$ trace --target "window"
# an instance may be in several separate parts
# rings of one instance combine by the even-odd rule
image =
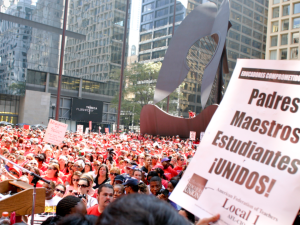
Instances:
[[[154,2],[151,3],[143,6],[143,12],[147,12],[152,10],[153,8],[154,10]]]
[[[290,5],[285,5],[284,7],[283,5],[282,12],[282,16],[286,16],[290,14]]]
[[[296,18],[294,18],[293,21],[293,29],[298,28],[300,28],[300,17]]]
[[[298,59],[298,47],[293,47],[295,48],[291,48],[291,50],[290,54],[291,54],[290,58],[293,59]]]
[[[139,46],[139,51],[143,51],[151,49],[151,41],[150,43],[142,44]]]
[[[242,31],[243,33],[248,35],[251,36],[252,32],[252,30],[248,28],[243,26],[242,29]]]
[[[141,42],[144,41],[152,39],[152,33],[146,33],[148,34],[143,34],[140,36],[140,40]]]
[[[281,49],[280,54],[280,59],[282,60],[287,59],[287,49]]]
[[[230,18],[231,16],[231,18],[240,22],[242,17],[241,15],[232,11],[231,12]]]
[[[233,70],[235,68],[236,62],[228,61],[228,64],[229,68]]]
[[[163,29],[161,30],[155,31],[154,34],[154,38],[156,38],[167,35],[167,29]]]
[[[254,22],[254,29],[258,30],[262,32],[263,32],[263,25],[260,24],[256,22]]]
[[[228,43],[228,47],[229,47],[238,51],[240,48],[240,44],[234,41],[229,41]]]
[[[169,4],[169,0],[158,0],[156,3],[156,8],[159,7],[163,6],[167,4]]]
[[[157,48],[166,46],[166,39],[162,39],[164,40],[158,40],[153,42],[153,48]]]
[[[238,31],[242,30],[241,29],[241,25],[235,22],[231,21],[232,25],[232,29],[234,29]]]
[[[139,57],[139,61],[149,60],[150,58],[150,53],[145,53],[147,54],[140,54]]]
[[[254,50],[252,50],[252,56],[257,58],[261,58],[261,52]]]
[[[261,6],[257,4],[255,4],[255,10],[261,13],[262,15],[264,12],[264,8]]]
[[[273,60],[277,60],[277,50],[274,50],[270,51],[270,59]]]
[[[294,14],[300,13],[300,3],[295,3],[294,6]]]
[[[165,54],[165,50],[160,50],[162,51],[157,51],[152,53],[152,59],[154,59],[164,57]]]
[[[163,8],[165,9],[157,10],[155,13],[155,18],[164,16],[168,14],[168,8]]]
[[[158,27],[167,25],[168,21],[168,18],[165,18],[155,21],[155,23],[154,27],[157,28]]]
[[[242,12],[242,5],[239,4],[239,3],[232,1],[231,2],[231,8],[232,8],[240,12]]]
[[[299,43],[299,33],[297,32],[298,33],[293,33],[292,36],[292,44]]]
[[[244,16],[243,19],[243,23],[251,27],[252,27],[252,20],[251,20]]]
[[[254,47],[258,49],[261,49],[262,44],[259,42],[253,40],[252,45]]]
[[[229,37],[231,38],[239,41],[240,39],[240,34],[239,34],[235,32],[230,30],[229,33]]]
[[[246,44],[249,45],[251,45],[251,39],[247,37],[243,36],[242,37],[241,41]]]
[[[236,60],[239,56],[239,54],[235,52],[229,50],[227,51],[228,55],[228,58]]]
[[[259,33],[255,31],[253,31],[253,37],[259,40],[262,40],[262,34]]]
[[[280,0],[273,0],[273,4],[277,4],[280,3]]]
[[[153,26],[153,23],[147,23],[149,24],[145,24],[141,25],[141,32],[151,30]]]
[[[178,22],[183,20],[184,18],[184,14],[182,13],[180,14],[175,16],[175,22]],[[173,22],[173,16],[170,16],[169,21],[170,24],[174,23]]]
[[[251,8],[253,8],[254,3],[252,2],[254,1],[248,0],[244,0],[244,4]]]
[[[288,43],[288,34],[285,34],[281,35],[281,45],[287,45]]]
[[[255,0],[258,2],[263,5],[264,5],[264,0]]]
[[[251,55],[250,54],[251,49],[248,47],[241,45],[241,52]]]
[[[275,7],[277,8],[273,8],[273,11],[272,18],[276,18],[279,17],[279,7]]]
[[[282,20],[282,31],[290,29],[289,28],[289,19],[285,19],[287,20]]]
[[[243,14],[249,16],[249,17],[253,17],[253,11],[249,9],[246,7],[244,7],[243,10]]]
[[[273,46],[277,46],[278,38],[278,36],[272,36],[271,39],[271,48]]]
[[[169,27],[169,34],[168,32],[169,35],[172,34],[173,30],[173,26],[171,27]],[[175,27],[175,31],[174,32],[176,31],[179,25],[176,25]]]
[[[278,21],[274,21],[276,22],[272,22],[272,33],[277,32],[278,32]]]
[[[148,13],[150,14],[146,14],[142,16],[142,22],[151,21],[153,18],[153,13]]]
[[[263,16],[260,15],[256,13],[254,15],[254,19],[262,23],[263,23]]]
[[[176,12],[178,12],[182,10],[183,8],[184,10],[184,7],[181,3],[177,1],[176,6]],[[170,13],[174,13],[174,6],[173,4],[170,8]]]

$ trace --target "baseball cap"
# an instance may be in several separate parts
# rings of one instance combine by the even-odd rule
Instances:
[[[138,184],[138,180],[133,178],[128,178],[125,182],[124,184],[123,182],[123,186],[137,186]]]
[[[170,158],[166,157],[162,159],[161,162],[171,161]]]
[[[114,180],[116,181],[117,180],[122,181],[122,184],[125,180],[125,178],[121,175],[117,175]]]

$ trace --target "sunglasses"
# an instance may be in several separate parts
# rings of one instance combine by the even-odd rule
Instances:
[[[48,167],[47,170],[56,170],[54,168],[50,167]]]
[[[113,175],[116,176],[120,174],[116,173],[110,173],[110,175]]]
[[[146,159],[144,158],[139,158],[142,159]]]
[[[99,167],[101,165],[97,164],[92,166],[96,167]]]
[[[90,186],[78,184],[78,187],[82,188],[86,188]]]
[[[180,159],[180,161],[184,161],[184,159]]]
[[[72,167],[79,168],[81,167],[77,165],[75,165]]]
[[[63,191],[59,189],[55,189],[56,192],[60,192],[61,194],[65,194],[65,191]]]
[[[10,171],[10,173],[14,175],[18,175],[19,174],[13,171]]]
[[[79,179],[73,179],[73,182],[79,182]]]

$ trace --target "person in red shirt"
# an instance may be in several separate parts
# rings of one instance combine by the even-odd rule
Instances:
[[[166,157],[167,158],[163,158],[161,161],[161,163],[164,169],[162,170],[164,170],[164,174],[169,181],[172,177],[179,175],[178,174],[175,170],[170,167],[170,158]]]
[[[54,163],[51,163],[48,167],[46,173],[48,175],[43,176],[44,179],[49,180],[55,182],[56,186],[58,184],[63,184],[62,180],[58,177],[59,173],[59,168],[58,164]]]
[[[177,159],[177,166],[173,169],[179,173],[183,170],[183,168],[184,160],[185,160],[183,156],[181,155],[182,156],[178,156]]]
[[[195,113],[190,110],[188,111],[189,117],[190,118],[194,118],[195,117]]]
[[[114,193],[113,186],[109,184],[102,184],[98,189],[98,194],[97,201],[98,199],[98,204],[91,207],[87,209],[87,214],[89,215],[100,216],[106,207],[113,201],[113,197]]]

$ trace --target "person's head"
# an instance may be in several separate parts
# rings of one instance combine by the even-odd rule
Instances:
[[[104,158],[103,155],[99,154],[101,155],[98,155],[97,160],[102,164],[104,162]]]
[[[115,184],[113,187],[114,193],[113,198],[116,199],[121,196],[124,195],[124,190],[125,192],[124,186],[121,184]]]
[[[137,182],[140,182],[142,178],[142,171],[139,169],[135,169],[133,173],[133,177],[139,181]]]
[[[63,198],[64,194],[65,194],[66,188],[63,184],[59,184],[57,185],[56,185],[54,193],[56,196]]]
[[[181,155],[177,157],[177,162],[178,166],[182,166],[183,164],[185,159],[183,159],[185,158]]]
[[[81,177],[79,180],[78,185],[78,190],[81,195],[87,195],[89,191],[90,185],[90,183],[88,179],[86,178]]]
[[[71,195],[69,195],[59,201],[56,208],[56,215],[63,217],[67,215],[73,214],[77,214],[86,215],[87,211],[85,206],[81,199]]]
[[[62,149],[62,155],[67,155],[68,153],[68,147],[69,149],[68,145],[63,145],[61,149]]]
[[[126,180],[124,184],[123,182],[124,189],[125,187],[126,194],[131,194],[138,193],[139,188],[138,187],[138,180],[134,178],[130,178]]]
[[[55,163],[50,163],[48,167],[47,168],[47,176],[50,178],[58,177],[59,173],[59,165]]]
[[[55,188],[55,183],[52,181],[50,181],[50,184],[44,182],[43,185],[44,189],[45,187],[45,192],[46,200],[48,200],[52,199],[54,195],[53,196]]]
[[[79,160],[75,162],[73,166],[73,170],[74,172],[77,171],[82,172],[83,168],[84,170],[85,165],[83,161],[81,160]]]
[[[178,214],[182,216],[188,220],[193,224],[195,223],[195,217],[194,215],[183,208],[180,209],[182,210],[179,210]]]
[[[78,171],[74,172],[71,178],[71,180],[70,185],[75,187],[77,190],[79,180],[81,175],[82,175],[82,173]]]
[[[164,175],[164,171],[160,168],[158,167],[153,170],[156,171],[158,175],[161,179],[165,179]]]
[[[60,156],[58,161],[60,166],[60,167],[65,166],[67,166],[67,161],[68,163],[67,157],[62,155],[63,156]]]
[[[150,171],[147,176],[147,182],[149,183],[151,178],[155,176],[159,176],[158,175],[156,171]]]
[[[172,225],[176,224],[181,225],[189,225],[188,221],[177,213],[168,203],[164,202],[153,196],[149,195],[134,194],[132,195],[127,195],[121,198],[117,199],[107,207],[106,207],[101,216],[101,225],[107,225],[116,224],[120,225],[135,224],[143,225],[156,224]]]
[[[97,161],[93,161],[92,165],[93,169],[93,171],[97,172],[101,164],[100,162],[96,160]]]
[[[6,158],[9,160],[15,163],[16,161],[16,156],[13,154],[8,154],[10,155]]]
[[[120,175],[120,169],[116,167],[112,167],[110,170],[109,177],[112,182],[113,183],[116,176]]]
[[[15,166],[14,166],[9,169],[9,173],[16,178],[20,178],[22,175],[22,171],[18,168]]]
[[[138,184],[139,191],[138,192],[138,193],[143,194],[149,194],[149,191],[147,185],[144,183],[142,182]]]
[[[152,161],[152,165],[156,165],[158,161],[158,156],[154,155],[152,156],[151,157]]]
[[[93,217],[88,217],[81,214],[77,214],[73,213],[73,214],[63,217],[58,221],[57,225],[93,225],[95,224],[97,220],[92,218]]]
[[[106,206],[107,207],[113,200],[114,190],[112,185],[108,184],[102,184],[98,189],[98,196],[97,201],[98,199],[99,208],[97,208],[102,212]]]
[[[114,180],[114,184],[123,184],[125,180],[125,178],[121,175],[117,175]]]
[[[85,165],[85,171],[84,172],[86,173],[92,171],[92,166],[90,162],[86,162]]]
[[[162,189],[162,182],[160,177],[156,176],[155,176],[151,178],[150,181],[150,190],[153,195],[157,195],[160,190]]]
[[[166,157],[162,159],[161,162],[161,163],[165,170],[166,169],[170,166],[170,159],[167,157]]]
[[[146,156],[145,159],[145,166],[147,166],[151,165],[152,159],[151,161],[151,156]]]
[[[173,179],[169,181],[168,184],[167,190],[171,193],[174,189],[178,183],[180,181],[176,180],[173,180]]]
[[[108,169],[107,165],[103,164],[99,167],[97,174],[97,178],[100,177],[106,177],[107,180],[108,178]]]
[[[141,153],[138,157],[138,163],[141,165],[143,165],[145,161],[145,156],[142,154]]]

